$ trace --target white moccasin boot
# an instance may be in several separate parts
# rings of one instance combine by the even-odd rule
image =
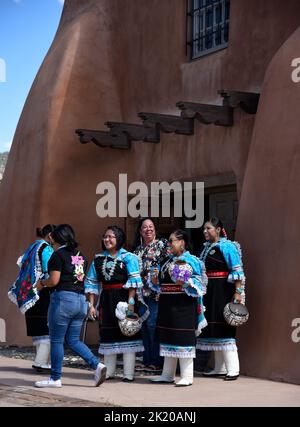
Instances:
[[[179,359],[172,357],[164,357],[164,362],[162,374],[158,377],[149,380],[152,382],[155,383],[173,383],[174,381],[176,371],[177,361]]]
[[[110,379],[114,378],[116,373],[117,355],[115,354],[112,354],[108,355],[104,355],[104,365],[106,366],[107,370],[106,375],[106,379]]]
[[[220,351],[214,351],[214,358],[215,360],[214,365],[214,369],[208,372],[203,372],[203,376],[208,376],[206,377],[213,376],[211,377],[218,376],[225,376],[227,373],[225,365],[225,363],[223,355],[223,351],[222,350]]]
[[[223,355],[227,372],[227,374],[225,378],[224,378],[226,381],[235,380],[238,378],[240,369],[239,362],[238,351],[236,350],[231,350],[227,351],[223,350]]]
[[[181,378],[176,384],[177,387],[185,386],[189,386],[193,384],[193,358],[180,358],[179,360],[180,368],[180,372]]]
[[[136,356],[135,352],[131,353],[124,353],[123,356],[123,381],[126,382],[131,382],[134,380],[134,376],[135,364]]]
[[[44,342],[36,344],[36,356],[33,365],[33,367],[37,368],[50,369],[51,367],[48,362],[49,362],[50,348],[50,343],[45,343]]]

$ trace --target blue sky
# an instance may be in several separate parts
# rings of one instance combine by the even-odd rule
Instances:
[[[25,101],[38,70],[54,38],[59,22],[63,6],[63,0],[0,0],[0,152],[8,151],[12,142],[16,127]]]

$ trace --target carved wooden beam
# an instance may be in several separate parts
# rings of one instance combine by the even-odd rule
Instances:
[[[120,135],[113,135],[109,132],[95,130],[85,129],[78,129],[74,132],[79,136],[81,144],[85,144],[91,142],[95,144],[100,147],[108,147],[118,149],[130,149],[131,145],[130,141],[127,135],[124,133]]]
[[[162,131],[166,133],[173,133],[185,135],[194,135],[194,121],[188,118],[186,119],[179,116],[168,115],[162,114],[142,112],[137,115],[143,120],[143,126],[150,128],[156,127]]]
[[[223,97],[223,105],[234,108],[240,106],[246,113],[251,114],[256,114],[258,106],[260,95],[259,93],[248,92],[236,91],[221,90],[217,92]]]
[[[180,115],[184,118],[194,119],[197,118],[201,123],[208,124],[212,124],[220,126],[233,126],[233,111],[232,107],[207,104],[196,103],[192,102],[185,102],[181,101],[175,105],[182,111]]]
[[[159,130],[157,126],[150,127],[146,127],[142,125],[138,124],[125,123],[111,122],[107,122],[105,123],[110,129],[111,134],[116,135],[120,135],[123,133],[125,133],[131,141],[140,141],[152,143],[160,143],[160,134]]]

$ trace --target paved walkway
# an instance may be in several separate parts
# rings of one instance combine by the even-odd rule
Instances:
[[[134,383],[124,383],[119,380],[107,381],[98,388],[93,386],[93,372],[81,369],[63,368],[63,387],[59,389],[38,389],[32,386],[35,381],[45,378],[45,375],[37,374],[31,368],[31,361],[0,357],[0,406],[111,406],[134,407],[190,407],[235,406],[264,406],[273,407],[300,406],[300,386],[245,377],[241,377],[235,382],[226,382],[219,379],[196,377],[192,387],[178,388],[168,384],[150,384],[147,376],[137,377]]]

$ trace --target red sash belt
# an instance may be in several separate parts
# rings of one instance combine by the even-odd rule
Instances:
[[[228,272],[216,272],[210,271],[212,272],[207,272],[207,277],[210,278],[226,278],[230,275],[229,274]]]
[[[162,293],[175,292],[183,292],[182,287],[181,285],[169,284],[171,285],[162,285],[161,287],[161,291]]]
[[[123,288],[124,284],[103,284],[102,286],[103,290],[121,289]]]

